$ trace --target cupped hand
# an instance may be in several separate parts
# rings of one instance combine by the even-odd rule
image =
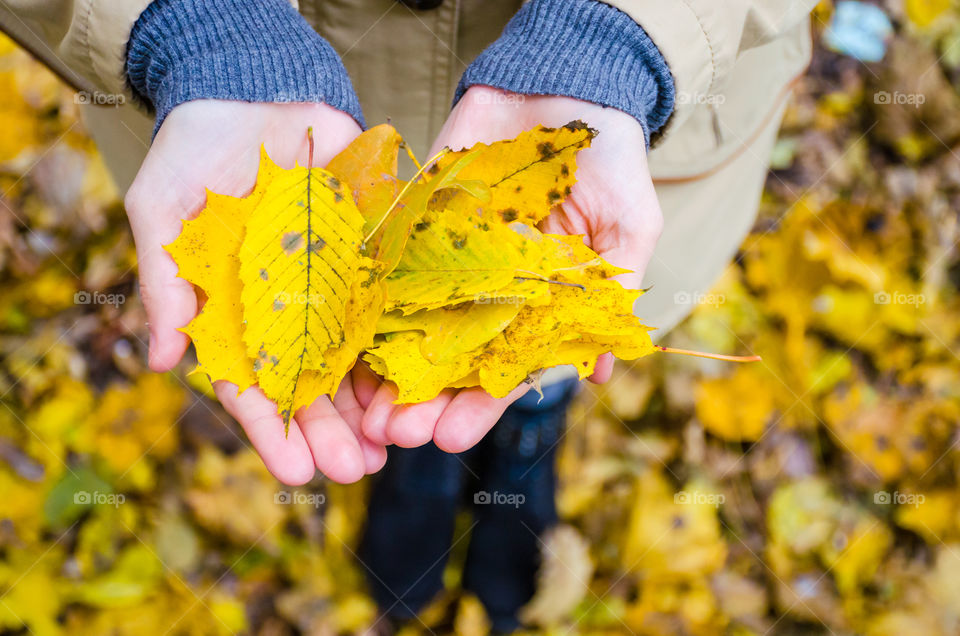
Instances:
[[[296,161],[307,166],[308,150],[307,127],[313,127],[315,144],[312,165],[324,166],[362,131],[352,117],[325,104],[274,104],[200,99],[179,105],[166,117],[124,201],[138,254],[140,293],[149,319],[149,365],[156,372],[168,371],[179,362],[188,345],[188,337],[177,329],[186,326],[199,311],[194,286],[177,276],[177,266],[162,246],[171,243],[181,231],[182,220],[196,215],[205,203],[206,190],[241,197],[251,192],[256,180],[261,143],[278,166],[291,169]],[[240,423],[269,470],[281,481],[293,486],[308,482],[318,469],[335,482],[352,482],[381,468],[387,456],[383,445],[369,441],[360,430],[363,410],[372,399],[377,380],[364,368],[358,368],[345,379],[333,400],[323,397],[294,415],[287,436],[276,406],[254,386],[238,396],[236,384],[215,382],[215,392],[227,411]],[[224,232],[238,232],[238,228],[223,227]]]
[[[566,97],[517,95],[489,87],[477,86],[470,88],[452,111],[429,156],[446,147],[457,149],[511,138],[540,124],[555,128],[579,119],[599,131],[590,148],[578,153],[577,181],[570,196],[543,221],[541,229],[548,233],[585,235],[585,242],[608,262],[633,271],[618,278],[625,287],[638,289],[664,222],[649,173],[643,129],[636,119],[621,111]],[[411,447],[432,441],[447,452],[461,452],[475,445],[499,419],[506,408],[529,389],[524,385],[505,398],[495,399],[479,388],[445,391],[432,401],[413,405],[395,405],[396,388],[387,382],[377,390],[361,421],[364,436],[377,443]],[[605,353],[590,380],[603,383],[612,375],[613,357]]]

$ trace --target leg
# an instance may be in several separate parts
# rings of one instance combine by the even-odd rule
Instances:
[[[557,521],[555,501],[556,480],[554,462],[557,447],[565,426],[566,410],[576,391],[576,380],[565,380],[544,388],[545,399],[538,404],[539,397],[533,390],[508,409],[502,418],[478,447],[478,469],[481,489],[473,495],[474,525],[464,575],[464,587],[477,595],[485,606],[496,631],[509,632],[520,626],[515,614],[534,594],[536,573],[539,565],[539,535]]]

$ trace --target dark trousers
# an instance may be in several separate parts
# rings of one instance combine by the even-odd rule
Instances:
[[[565,411],[576,390],[576,382],[570,381],[546,387],[543,401],[532,391],[511,406],[490,433],[474,448],[460,454],[447,454],[432,444],[413,449],[391,448],[385,469],[377,476],[369,506],[367,527],[358,556],[367,570],[370,589],[382,612],[395,619],[413,618],[442,588],[442,575],[451,547],[456,513],[467,506],[473,515],[463,579],[464,588],[476,594],[485,607],[496,631],[510,631],[518,627],[517,612],[533,595],[540,554],[539,534],[556,522],[554,458],[565,422]]]

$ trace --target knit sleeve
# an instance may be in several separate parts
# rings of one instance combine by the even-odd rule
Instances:
[[[472,85],[485,85],[528,95],[563,95],[622,110],[636,118],[643,127],[647,139],[664,125],[672,112],[675,98],[673,78],[662,55],[643,29],[630,17],[616,8],[597,0],[532,0],[523,7],[508,24],[501,37],[486,49],[467,69],[458,86],[455,101]]]
[[[208,98],[256,102],[321,102],[348,113],[363,127],[364,123],[358,100],[343,64],[333,49],[286,0],[155,0],[144,11],[133,26],[127,49],[127,78],[135,94],[156,111],[156,130],[173,107],[187,101]]]

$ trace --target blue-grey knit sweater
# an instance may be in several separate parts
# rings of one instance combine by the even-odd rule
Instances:
[[[127,77],[134,92],[155,109],[157,129],[174,106],[193,99],[213,98],[260,102],[322,102],[350,114],[362,127],[364,123],[360,105],[344,66],[332,47],[316,33],[287,0],[154,0],[133,26],[127,50]],[[501,36],[468,67],[457,89],[456,100],[472,85],[486,85],[524,94],[569,96],[621,110],[638,119],[648,136],[663,126],[672,111],[675,91],[672,76],[658,49],[637,22],[617,9],[597,0],[531,0],[512,18]]]

